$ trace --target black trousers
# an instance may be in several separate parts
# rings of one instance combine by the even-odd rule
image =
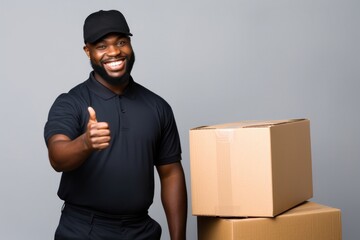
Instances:
[[[162,230],[160,225],[146,213],[141,215],[133,216],[110,216],[101,214],[80,208],[68,204],[64,204],[62,211],[60,221],[55,233],[55,240],[132,240],[160,240]]]

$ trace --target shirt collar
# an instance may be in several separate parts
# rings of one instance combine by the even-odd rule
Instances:
[[[106,100],[110,99],[114,97],[118,97],[119,95],[107,88],[95,79],[93,70],[90,74],[89,78],[87,81],[87,85],[88,87],[93,93]],[[136,85],[132,77],[130,75],[129,83],[125,90],[124,91],[120,96],[126,97],[131,99],[135,98],[135,85]]]

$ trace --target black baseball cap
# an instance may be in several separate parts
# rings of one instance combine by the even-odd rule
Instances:
[[[93,43],[100,39],[104,36],[110,33],[119,33],[131,36],[130,30],[125,18],[123,14],[116,10],[100,10],[89,15],[85,20],[83,28],[84,43]]]

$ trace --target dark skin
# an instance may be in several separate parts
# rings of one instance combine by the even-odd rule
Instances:
[[[96,118],[96,113],[94,109],[90,107],[88,109],[90,118],[86,130],[83,134],[72,140],[65,135],[61,134],[57,134],[51,137],[48,142],[48,150],[50,163],[55,170],[59,172],[64,172],[73,170],[81,166],[91,154],[93,152],[107,148],[111,143],[110,130],[107,122],[98,122]],[[156,167],[161,183],[161,198],[167,219],[171,240],[182,240],[186,239],[187,203],[187,193],[184,172],[180,162],[157,166]],[[93,63],[103,66],[109,76],[116,77],[122,77],[125,73],[129,57],[133,53],[130,38],[126,36],[117,34],[109,34],[99,41],[93,44],[87,43],[84,47],[84,51]],[[128,81],[118,85],[110,84],[95,72],[95,79],[112,91],[120,95],[128,85]]]

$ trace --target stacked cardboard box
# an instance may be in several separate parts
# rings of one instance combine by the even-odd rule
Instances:
[[[341,239],[341,215],[340,210],[322,205],[312,202],[306,202],[284,213],[272,218],[234,218],[198,217],[198,239],[201,240],[286,240],[337,240]]]
[[[290,214],[290,218],[285,212],[295,207],[294,211],[302,211],[304,205],[313,195],[310,132],[310,122],[306,119],[295,119],[291,120],[265,121],[247,121],[194,128],[190,130],[190,153],[192,208],[193,215],[198,216],[198,224],[199,240],[222,239],[233,239],[341,239],[337,237],[331,238],[311,238],[279,237],[286,234],[277,229],[283,229],[283,227],[274,227],[271,221],[280,222],[276,226],[283,224],[289,229],[289,224],[296,230],[293,234],[298,234],[312,230],[311,235],[320,230],[319,228],[309,227],[305,224],[300,224],[301,221],[309,223],[301,214]],[[235,238],[237,229],[247,230],[256,229],[257,234],[266,233],[270,228],[275,231],[274,238],[268,238],[251,236],[242,238]],[[317,210],[304,215],[316,219],[324,219],[323,215],[319,217]],[[315,220],[321,225],[326,223],[321,220]],[[342,227],[338,222],[338,229]],[[214,237],[210,239],[209,234]],[[246,217],[247,219],[237,219]],[[228,238],[224,231],[228,233]],[[222,237],[217,237],[220,233]]]

